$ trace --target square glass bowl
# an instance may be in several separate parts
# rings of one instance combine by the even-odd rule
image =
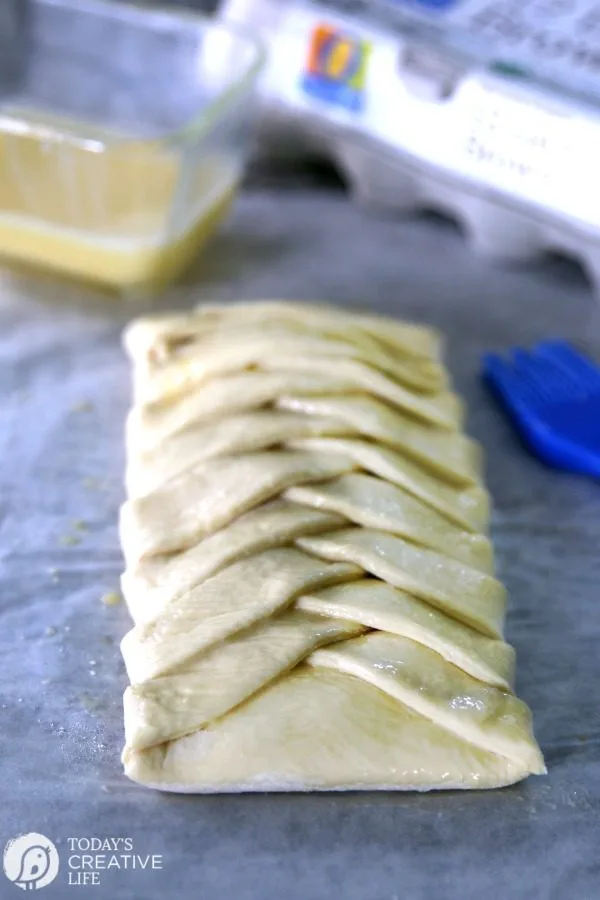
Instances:
[[[263,63],[263,49],[250,33],[187,10],[101,0],[28,0],[15,24],[18,34],[17,65],[0,77],[0,256],[21,264],[29,264],[112,287],[122,292],[154,292],[172,280],[191,262],[228,210],[237,189],[249,148],[256,108],[254,88]]]

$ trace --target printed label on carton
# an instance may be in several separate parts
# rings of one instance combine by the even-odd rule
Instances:
[[[457,39],[487,62],[511,66],[524,77],[550,79],[558,86],[596,96],[600,95],[600,0],[393,0],[393,5],[421,18],[434,19],[437,27],[443,26],[446,37],[450,42]]]

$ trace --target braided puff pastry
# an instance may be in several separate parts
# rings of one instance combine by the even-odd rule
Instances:
[[[203,307],[191,314],[138,320],[127,329],[124,342],[133,364],[134,404],[127,421],[127,498],[119,522],[126,566],[121,585],[135,625],[121,643],[130,683],[125,693],[125,771],[132,780],[163,790],[195,792],[287,790],[487,788],[507,785],[546,769],[532,733],[529,709],[513,694],[514,652],[504,640],[505,590],[494,576],[492,551],[486,532],[489,511],[478,446],[462,433],[462,409],[441,363],[439,339],[430,329],[314,304],[267,302]]]

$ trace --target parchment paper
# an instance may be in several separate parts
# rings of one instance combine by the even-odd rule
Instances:
[[[126,682],[117,644],[130,623],[124,606],[104,606],[100,597],[117,588],[121,564],[116,527],[123,469],[122,424],[129,401],[129,371],[119,344],[121,324],[141,309],[48,281],[2,277],[0,284],[0,755],[1,774],[0,839],[33,830],[55,842],[62,860],[58,878],[42,895],[46,899],[86,896],[116,900],[148,900],[165,897],[211,900],[316,900],[334,896],[350,900],[471,900],[492,897],[502,900],[580,900],[600,896],[600,789],[598,688],[600,684],[600,485],[547,470],[526,453],[479,383],[480,353],[553,335],[570,338],[600,357],[599,310],[583,278],[563,262],[510,272],[476,260],[453,229],[435,220],[396,222],[367,218],[340,194],[304,190],[269,190],[248,192],[204,262],[162,305],[178,306],[209,298],[319,298],[431,322],[447,333],[449,366],[470,408],[470,431],[486,446],[489,484],[496,506],[494,533],[500,572],[512,595],[507,635],[518,651],[518,692],[531,706],[550,774],[500,792],[417,795],[379,794],[185,797],[156,794],[125,781],[119,759],[122,742],[121,695]],[[102,871],[98,886],[68,886],[70,837],[130,837],[137,855],[162,855],[162,869]],[[0,898],[17,896],[17,889],[0,874]]]

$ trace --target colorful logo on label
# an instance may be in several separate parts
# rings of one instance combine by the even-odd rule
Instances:
[[[371,49],[369,42],[328,25],[319,25],[313,31],[306,68],[302,81],[302,87],[307,94],[322,101],[342,107],[353,112],[360,112],[364,107],[367,60]]]

